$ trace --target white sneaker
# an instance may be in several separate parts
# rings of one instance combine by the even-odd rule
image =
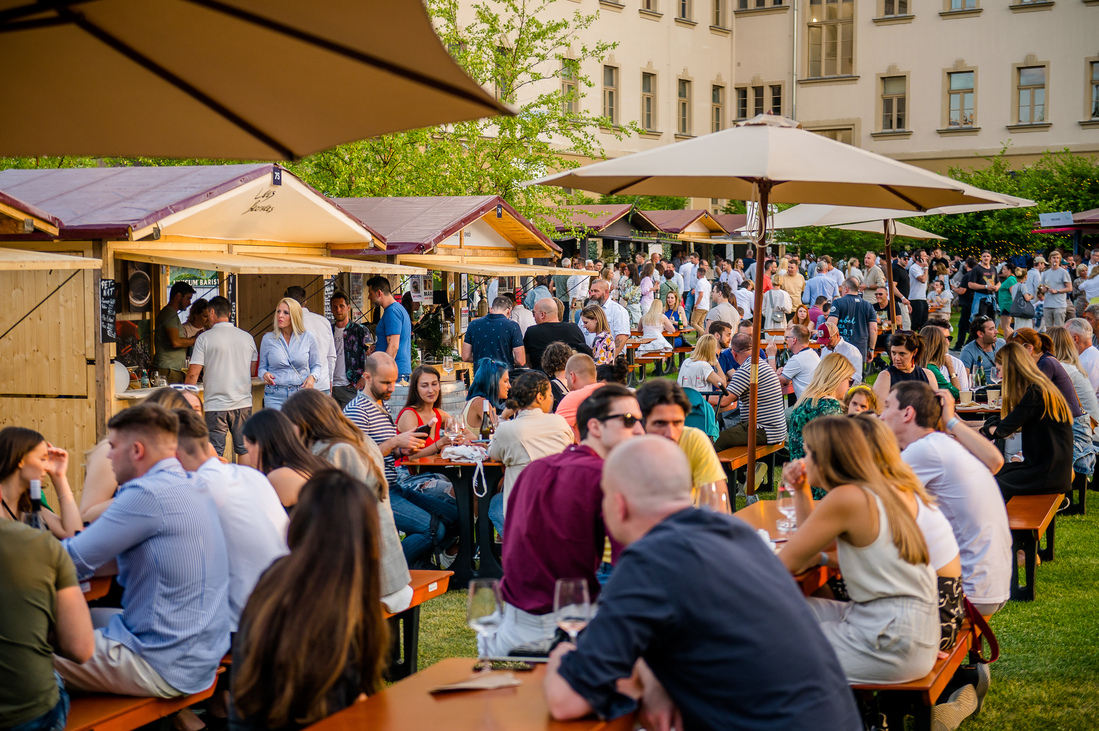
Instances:
[[[952,731],[958,728],[963,721],[977,710],[978,704],[976,691],[972,685],[966,685],[951,695],[948,703],[936,705],[933,710],[932,731]]]

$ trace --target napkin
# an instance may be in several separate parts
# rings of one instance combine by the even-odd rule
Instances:
[[[772,552],[777,552],[777,544],[771,540],[769,532],[766,530],[761,528],[756,531],[761,540],[765,543]]]
[[[517,686],[521,683],[512,672],[482,672],[473,675],[465,680],[436,687],[429,690],[431,694],[471,690],[489,690]]]

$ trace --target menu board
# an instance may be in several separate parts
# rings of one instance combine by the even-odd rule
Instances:
[[[117,341],[116,324],[118,309],[118,291],[117,282],[112,279],[100,279],[100,307],[101,343],[113,343]]]

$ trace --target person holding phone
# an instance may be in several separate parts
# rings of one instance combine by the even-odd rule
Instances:
[[[451,439],[443,434],[447,424],[452,418],[439,407],[441,402],[441,387],[439,371],[434,367],[421,365],[415,369],[412,374],[405,406],[398,412],[397,427],[399,433],[414,431],[424,438],[422,449],[410,455],[411,459],[440,454],[445,447],[451,444]]]

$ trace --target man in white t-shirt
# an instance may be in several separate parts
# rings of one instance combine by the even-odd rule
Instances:
[[[213,326],[199,335],[193,348],[185,383],[195,385],[203,371],[204,413],[211,443],[219,455],[224,455],[227,433],[231,433],[234,452],[238,455],[246,454],[242,426],[251,417],[253,404],[251,379],[259,358],[255,342],[251,335],[230,323],[231,304],[227,298],[218,295],[210,301],[210,319]]]
[[[736,305],[743,311],[743,318],[750,318],[753,316],[754,302],[754,293],[755,283],[751,281],[747,281],[743,287],[733,290]]]
[[[314,388],[330,394],[332,385],[332,378],[336,365],[336,354],[334,338],[331,322],[322,315],[313,313],[306,307],[307,295],[305,289],[299,286],[290,286],[283,296],[294,299],[301,304],[304,328],[316,338],[319,349],[321,369],[321,376],[315,380]]]
[[[690,322],[692,326],[700,335],[705,334],[705,325],[707,314],[711,307],[711,298],[712,286],[709,276],[709,270],[706,262],[700,262],[697,267],[697,275],[694,280],[693,303],[694,307],[690,315]]]
[[[809,383],[815,370],[820,362],[820,356],[813,348],[809,347],[810,335],[808,328],[802,325],[795,324],[788,327],[785,334],[785,345],[792,355],[783,368],[776,368],[777,347],[772,343],[766,349],[768,363],[776,370],[782,386],[792,385],[795,397],[799,398]]]
[[[917,332],[925,325],[928,317],[928,305],[926,296],[929,279],[928,272],[928,253],[921,248],[916,254],[913,262],[908,269],[909,279],[909,293],[908,298],[912,307],[911,317],[912,329]]]
[[[684,295],[683,304],[686,314],[690,317],[695,306],[695,294],[694,292],[699,274],[699,254],[692,252],[687,259],[688,260],[679,267],[679,274],[681,275]]]
[[[1084,374],[1088,379],[1093,390],[1099,392],[1099,350],[1093,344],[1093,329],[1087,320],[1080,318],[1071,318],[1064,325],[1072,340],[1082,366]]]
[[[1010,596],[1012,541],[1005,505],[992,471],[1002,467],[1003,458],[996,446],[953,415],[953,399],[944,391],[935,392],[926,383],[904,382],[891,387],[881,418],[894,432],[902,449],[902,458],[914,471],[952,526],[960,549],[963,585],[967,597],[985,617],[1001,609]],[[934,430],[941,416],[948,416],[945,434]]]
[[[589,298],[598,302],[603,309],[606,316],[612,337],[615,343],[614,358],[621,354],[631,333],[629,311],[610,297],[610,283],[603,279],[597,279],[591,285],[589,291]]]
[[[821,347],[819,357],[823,358],[833,352],[837,352],[845,356],[851,363],[854,368],[853,384],[862,382],[863,368],[863,359],[861,351],[852,344],[846,341],[839,333],[838,327],[835,322],[827,321],[818,327],[818,332],[825,331],[829,337],[827,343]]]

